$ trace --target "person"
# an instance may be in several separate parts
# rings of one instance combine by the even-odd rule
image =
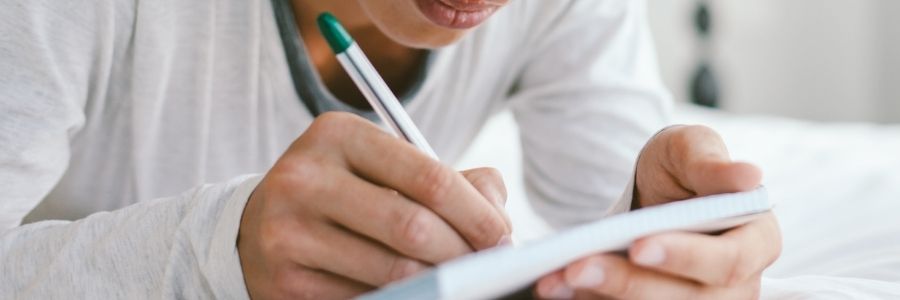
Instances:
[[[699,126],[668,126],[669,97],[659,80],[641,1],[425,0],[339,1],[286,0],[124,1],[5,1],[0,4],[0,191],[0,278],[2,298],[348,298],[409,276],[452,258],[509,242],[512,229],[504,208],[506,193],[500,173],[488,167],[457,172],[450,167],[492,113],[508,107],[519,123],[528,196],[536,211],[559,229],[616,213],[696,196],[752,189],[759,184],[762,172],[751,164],[731,161],[722,141],[713,130]],[[754,298],[760,290],[760,274],[780,253],[780,236],[775,217],[769,216],[717,235],[669,233],[638,240],[625,255],[597,253],[537,281],[533,293],[540,298],[727,299]],[[333,12],[354,36],[442,158],[437,162],[377,126],[375,117],[317,32],[314,18],[323,11]]]

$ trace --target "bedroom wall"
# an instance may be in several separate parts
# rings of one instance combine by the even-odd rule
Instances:
[[[714,29],[712,60],[720,80],[723,92],[722,107],[730,111],[756,113],[770,113],[815,120],[864,121],[900,121],[900,17],[900,0],[769,0],[739,1],[711,0]],[[678,99],[687,99],[686,86],[698,54],[691,21],[695,0],[648,0],[650,19],[659,51],[663,77]]]
[[[878,18],[882,39],[878,39],[882,45],[880,56],[885,58],[882,66],[883,74],[881,78],[881,83],[883,93],[881,99],[881,105],[886,108],[881,110],[880,121],[900,122],[900,14],[900,1],[881,1],[882,9],[879,10],[880,14]]]

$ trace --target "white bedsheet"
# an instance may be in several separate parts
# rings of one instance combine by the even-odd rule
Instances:
[[[858,123],[819,123],[772,117],[737,115],[685,105],[676,110],[677,123],[704,124],[713,127],[722,134],[734,158],[758,164],[764,171],[764,181],[772,199],[778,201],[776,213],[781,223],[784,246],[782,256],[765,274],[762,297],[768,299],[900,299],[900,125],[889,126]],[[509,209],[515,229],[514,238],[519,241],[537,238],[550,232],[547,226],[529,209],[522,186],[519,150],[515,126],[509,114],[505,113],[494,118],[458,166],[462,168],[487,165],[501,169],[509,190]]]

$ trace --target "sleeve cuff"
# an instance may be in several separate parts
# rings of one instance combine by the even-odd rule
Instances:
[[[633,196],[635,181],[636,169],[632,174],[632,175],[623,193],[619,198],[620,199],[604,213],[604,217],[606,217],[630,211],[632,206]]]
[[[210,264],[204,268],[213,293],[217,299],[249,299],[249,294],[246,288],[236,242],[242,214],[249,197],[262,179],[263,175],[253,175],[244,178],[227,200],[213,235],[210,247]]]
[[[643,148],[635,161],[633,170],[630,179],[618,201],[604,213],[604,217],[605,217],[630,211],[633,203],[633,199],[637,170],[637,164],[643,151]],[[648,143],[659,134],[668,129],[680,125],[669,125],[656,132],[648,141]]]

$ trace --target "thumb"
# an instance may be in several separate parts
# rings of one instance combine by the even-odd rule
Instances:
[[[677,161],[682,163],[675,177],[680,178],[684,188],[691,191],[698,196],[745,191],[757,187],[761,181],[762,173],[759,168],[751,164],[743,162],[735,162],[730,159],[727,148],[719,135],[710,128],[703,126],[685,126],[670,145],[678,148],[669,150],[681,158]]]
[[[710,159],[695,162],[688,166],[686,177],[686,183],[693,192],[699,196],[746,191],[755,188],[760,185],[762,174],[760,169],[751,164],[743,162],[735,162],[723,160],[714,160]]]

